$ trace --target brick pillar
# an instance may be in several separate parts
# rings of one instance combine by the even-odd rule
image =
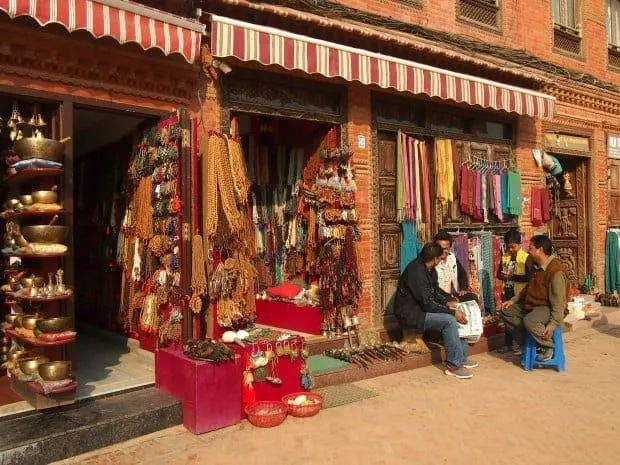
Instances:
[[[350,148],[354,152],[353,163],[355,170],[355,178],[357,186],[356,205],[359,221],[358,225],[361,235],[361,239],[358,245],[358,264],[360,277],[363,283],[363,291],[359,303],[359,315],[362,328],[372,328],[372,304],[373,300],[372,289],[372,261],[373,227],[372,194],[371,190],[372,182],[371,156],[372,152],[371,125],[371,92],[369,88],[358,84],[348,85],[348,105],[347,142]],[[359,136],[363,136],[365,140],[365,148],[359,148],[358,143]]]
[[[594,131],[591,140],[592,157],[589,164],[589,172],[586,179],[587,183],[586,190],[586,207],[591,211],[586,226],[590,235],[588,247],[591,251],[589,271],[593,272],[596,282],[596,286],[599,290],[604,291],[605,269],[605,250],[607,223],[608,193],[606,131],[601,127],[596,127]],[[591,203],[587,203],[591,197]]]

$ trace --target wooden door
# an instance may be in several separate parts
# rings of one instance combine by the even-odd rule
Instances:
[[[378,168],[377,172],[379,205],[378,223],[379,241],[378,257],[379,269],[379,279],[376,285],[376,296],[375,304],[379,305],[379,311],[374,312],[374,322],[375,326],[383,325],[387,328],[395,326],[396,321],[393,315],[393,302],[400,271],[400,255],[401,233],[400,226],[397,220],[396,203],[396,134],[380,133],[378,143]]]
[[[607,222],[608,226],[620,226],[620,160],[610,158],[608,162],[608,215]]]
[[[584,280],[587,273],[588,260],[587,253],[587,231],[586,227],[588,214],[585,198],[586,194],[586,167],[585,162],[579,159],[566,159],[559,159],[564,169],[563,177],[564,187],[560,192],[559,202],[555,209],[551,226],[551,237],[557,254],[566,266],[568,278],[572,286],[579,286]]]

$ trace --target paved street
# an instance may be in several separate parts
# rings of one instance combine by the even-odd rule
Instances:
[[[273,429],[258,429],[246,422],[231,428],[196,437],[181,427],[177,427],[61,462],[65,464],[210,464],[349,464],[514,464],[525,463],[569,465],[574,464],[617,464],[620,456],[620,327],[614,325],[567,334],[566,341],[568,371],[564,374],[542,369],[527,374],[509,360],[490,353],[475,357],[480,363],[472,380],[458,380],[444,375],[436,366],[396,374],[356,383],[361,386],[376,391],[379,396],[356,403],[325,410],[315,417],[307,419],[288,418],[281,426]]]

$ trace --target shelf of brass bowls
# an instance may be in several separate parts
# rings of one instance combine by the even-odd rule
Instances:
[[[31,338],[24,337],[12,330],[7,330],[6,334],[20,341],[33,347],[56,347],[75,342],[75,336],[70,338],[60,340],[51,342],[41,340],[35,337]]]
[[[26,169],[19,171],[14,174],[7,176],[4,180],[5,183],[14,183],[23,182],[42,177],[51,176],[58,176],[63,173],[63,169],[44,169],[40,168],[38,169],[32,168],[34,169]]]
[[[68,213],[64,208],[59,210],[51,210],[47,211],[37,210],[28,210],[20,212],[10,213],[4,215],[4,219],[8,221],[10,220],[19,219],[33,218],[40,217],[47,217],[57,215],[64,215]]]
[[[16,293],[5,293],[16,300],[29,302],[36,303],[43,303],[63,301],[71,299],[74,295],[72,293],[54,296],[44,297],[31,297],[27,295],[24,295]]]

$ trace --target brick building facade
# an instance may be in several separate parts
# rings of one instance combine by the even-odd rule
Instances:
[[[489,80],[497,83],[541,92],[555,97],[555,112],[552,118],[531,117],[427,96],[423,91],[414,95],[377,85],[364,85],[354,79],[328,78],[330,72],[303,73],[303,67],[287,66],[288,70],[269,61],[229,57],[220,57],[234,70],[247,68],[263,74],[284,75],[303,80],[316,87],[330,82],[346,89],[346,123],[342,132],[345,142],[354,149],[360,223],[360,269],[365,291],[359,303],[362,325],[368,328],[385,326],[388,303],[395,284],[394,278],[382,279],[383,263],[395,259],[397,245],[385,238],[379,226],[382,205],[379,175],[375,100],[386,95],[399,99],[405,107],[420,102],[448,111],[482,112],[492,120],[506,121],[512,129],[511,150],[522,178],[523,212],[517,223],[528,238],[535,232],[551,232],[562,258],[571,270],[573,283],[580,284],[588,273],[593,273],[600,288],[603,282],[605,233],[608,224],[607,161],[607,135],[620,132],[619,70],[616,66],[615,48],[608,46],[605,2],[585,0],[575,3],[574,13],[566,1],[532,0],[527,1],[507,0],[392,0],[331,2],[218,0],[208,3],[206,12],[335,43]],[[540,227],[534,227],[530,219],[531,187],[545,185],[544,171],[534,161],[532,149],[554,153],[565,165],[575,194],[572,200],[562,202],[558,217]],[[206,129],[218,129],[227,124],[222,119],[221,91],[229,77],[220,72],[219,79],[208,84],[202,111]],[[205,50],[205,67],[211,66],[216,50]],[[360,137],[369,143],[359,145]]]

